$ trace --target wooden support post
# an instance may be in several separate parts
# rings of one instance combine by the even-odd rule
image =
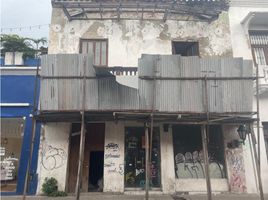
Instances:
[[[28,181],[30,168],[31,166],[31,162],[33,153],[33,149],[35,136],[36,125],[36,121],[34,117],[35,114],[37,109],[37,90],[38,86],[39,68],[39,61],[37,64],[35,80],[34,94],[33,105],[32,118],[31,131],[31,135],[30,152],[30,156],[27,163],[26,173],[25,177],[24,186],[23,195],[22,199],[25,200],[27,195]],[[36,54],[37,56],[37,53]]]
[[[262,183],[260,168],[258,157],[256,146],[256,140],[253,129],[251,129],[251,131],[250,135],[252,143],[253,149],[253,153],[255,158],[252,160],[255,160],[256,166],[257,175],[258,179],[258,184],[259,188],[260,198],[262,200],[264,200],[263,188]]]
[[[78,170],[77,174],[76,191],[75,189],[76,195],[76,200],[79,200],[80,196],[80,191],[82,175],[83,166],[84,154],[85,138],[85,122],[84,111],[82,111],[81,129],[80,140],[79,157]]]
[[[209,169],[208,150],[207,145],[208,147],[207,136],[207,132],[209,128],[209,126],[207,126],[203,125],[202,128],[202,139],[203,149],[203,153],[205,165],[205,174],[206,178],[207,192],[207,198],[208,200],[212,200],[211,184],[210,180]]]
[[[149,170],[150,172],[149,167],[149,128],[147,123],[146,122],[145,129],[145,149],[146,157],[145,155],[146,162],[145,160],[146,168],[145,172],[146,177],[145,188],[145,199],[148,200],[149,196]]]
[[[84,156],[85,137],[85,105],[86,87],[86,57],[83,57],[83,68],[84,72],[83,75],[83,79],[82,98],[82,102],[81,121],[81,129],[80,140],[79,157],[78,170],[77,174],[76,191],[75,189],[76,195],[76,200],[79,200],[80,196],[80,192],[82,175],[83,166]]]
[[[23,198],[21,199],[25,200],[27,195],[28,183],[29,177],[29,173],[31,165],[32,156],[33,152],[34,141],[35,137],[36,123],[35,118],[34,120],[34,116],[32,119],[31,130],[31,137],[30,150],[30,154],[27,165],[26,174],[24,183]]]
[[[260,116],[259,111],[260,113],[259,98],[259,67],[257,63],[256,68],[256,98],[257,116],[257,136],[258,154],[256,151],[255,160],[257,160],[256,165],[258,178],[259,186],[260,199],[263,200],[264,200],[263,187],[262,188],[261,173],[261,159],[260,142]],[[252,148],[256,150],[253,151],[257,150],[255,148],[257,146],[253,145],[254,148]]]

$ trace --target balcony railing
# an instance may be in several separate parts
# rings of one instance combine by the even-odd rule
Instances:
[[[136,68],[138,67],[127,67],[113,66],[115,67],[110,67],[108,68],[110,73],[111,73],[116,76],[137,76],[138,69]]]

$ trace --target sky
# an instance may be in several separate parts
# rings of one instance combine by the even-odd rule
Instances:
[[[44,37],[48,38],[49,25],[51,17],[51,0],[0,0],[0,6],[1,10],[0,14],[1,20],[1,34],[17,34],[24,37],[39,38]],[[30,26],[34,26],[36,25],[38,26],[30,28]],[[40,27],[37,25],[41,25]],[[12,30],[9,28],[13,28]]]

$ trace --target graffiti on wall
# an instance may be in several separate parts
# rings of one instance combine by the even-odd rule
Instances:
[[[176,174],[178,178],[205,178],[205,167],[203,153],[202,151],[194,151],[193,153],[190,152],[186,152],[184,156],[182,153],[179,153],[175,156]],[[212,157],[214,156],[209,155],[209,167],[210,177],[213,178],[223,178],[225,177],[224,168],[223,164],[217,161]]]
[[[44,168],[45,169],[50,171],[53,170],[57,169],[63,166],[65,163],[67,159],[67,155],[65,151],[61,148],[57,148],[52,146],[53,145],[44,145],[41,152],[41,163]]]
[[[245,172],[243,156],[243,153],[241,148],[237,148],[235,149],[227,149],[226,152],[226,157],[230,173],[229,176],[230,187],[232,192],[246,192],[247,187],[246,189]]]
[[[106,169],[108,173],[117,173],[121,175],[124,175],[124,164],[117,164],[120,157],[119,148],[119,144],[113,143],[108,143],[105,147],[105,151],[104,158],[105,158],[104,162],[104,166]]]

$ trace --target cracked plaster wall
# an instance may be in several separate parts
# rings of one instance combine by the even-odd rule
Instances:
[[[138,64],[138,58],[143,54],[172,54],[171,40],[184,41],[198,41],[199,43],[200,54],[202,57],[211,56],[232,56],[232,49],[230,41],[229,24],[228,15],[225,13],[221,14],[218,20],[211,23],[204,22],[186,21],[167,20],[166,22],[161,21],[137,20],[76,20],[69,22],[61,9],[53,8],[51,25],[50,29],[49,50],[49,54],[60,53],[79,53],[79,42],[80,38],[97,39],[104,38],[108,38],[108,52],[108,66],[131,66],[136,67]]]
[[[233,48],[233,53],[235,57],[243,57],[244,59],[248,59],[252,60],[252,54],[250,45],[248,37],[248,29],[241,24],[242,20],[251,12],[259,12],[261,13],[268,12],[268,7],[244,7],[238,6],[236,7],[230,7],[229,12],[229,16],[231,37],[231,41]],[[245,174],[251,174],[251,176],[246,176],[246,181],[247,193],[258,193],[258,187],[256,177],[256,173],[254,164],[254,160],[252,160],[252,154],[250,149],[251,142],[247,139],[245,142],[245,146],[243,146],[243,151],[245,163]],[[268,193],[268,162],[266,154],[262,125],[260,129],[261,167],[261,173],[264,193]],[[268,109],[268,96],[260,95],[260,122],[267,122],[268,120],[267,107]],[[255,112],[256,108],[256,99],[254,95],[253,109]],[[268,26],[261,26],[259,30],[267,30]],[[257,131],[255,124],[255,135]],[[262,79],[260,79],[261,84]]]

